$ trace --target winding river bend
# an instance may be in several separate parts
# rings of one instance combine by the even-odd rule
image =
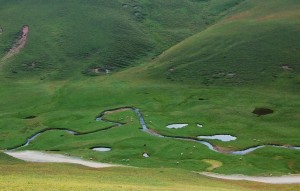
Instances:
[[[9,148],[8,150],[15,150],[28,146],[31,142],[44,133],[48,132],[49,131],[63,131],[67,133],[71,134],[75,136],[80,136],[94,133],[102,131],[106,131],[110,129],[118,127],[121,127],[126,124],[118,122],[105,119],[104,116],[111,113],[115,112],[119,112],[127,110],[131,110],[134,111],[139,119],[139,122],[142,128],[140,129],[144,132],[156,137],[173,139],[180,140],[196,142],[206,146],[211,150],[220,153],[226,154],[241,155],[245,155],[258,149],[269,146],[274,147],[289,149],[291,149],[300,150],[300,147],[296,146],[286,146],[267,144],[269,145],[260,145],[245,149],[246,150],[234,151],[223,151],[216,149],[213,145],[206,141],[200,140],[196,138],[185,137],[177,136],[171,136],[159,134],[159,133],[152,130],[147,127],[145,120],[142,114],[138,108],[130,107],[121,107],[123,108],[119,108],[108,110],[106,110],[101,113],[96,117],[96,121],[101,121],[113,123],[114,124],[110,126],[103,129],[96,130],[82,133],[74,131],[69,129],[63,128],[48,128],[34,134],[28,138],[24,144],[18,146],[13,148]]]

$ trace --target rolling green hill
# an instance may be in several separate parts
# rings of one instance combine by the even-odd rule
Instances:
[[[190,37],[166,51],[155,60],[151,70],[151,75],[173,81],[197,84],[214,85],[222,85],[261,84],[278,85],[289,86],[293,88],[299,87],[300,43],[299,45],[300,33],[299,32],[300,2],[292,0],[284,1],[279,0],[267,1],[258,1],[254,0],[244,2],[239,5],[232,14],[228,15],[225,19]]]
[[[36,76],[42,78],[66,79],[82,73],[93,75],[104,73],[108,70],[112,71],[128,67],[159,54],[164,50],[196,32],[202,30],[212,23],[219,19],[241,0],[211,1],[194,1],[186,0],[177,2],[173,1],[145,1],[119,0],[109,1],[103,0],[83,2],[79,1],[43,1],[31,0],[26,2],[1,0],[0,16],[2,32],[0,39],[0,56],[2,57],[11,47],[23,25],[28,25],[30,30],[26,49],[5,64],[6,77],[21,77]]]

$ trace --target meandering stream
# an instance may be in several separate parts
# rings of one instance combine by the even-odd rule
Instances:
[[[69,129],[49,128],[36,133],[28,138],[25,143],[16,147],[8,149],[9,150],[15,150],[28,146],[31,142],[44,133],[48,132],[49,131],[64,131],[75,136],[78,136],[85,135],[102,131],[106,131],[113,128],[117,127],[121,127],[126,124],[122,123],[113,121],[105,119],[104,116],[109,113],[127,110],[131,110],[135,112],[139,119],[140,124],[142,128],[140,129],[144,132],[156,137],[174,139],[178,140],[191,141],[199,143],[206,146],[211,150],[220,153],[229,154],[240,155],[244,155],[254,151],[261,148],[269,146],[290,149],[295,149],[300,150],[300,147],[294,146],[289,146],[271,145],[273,144],[265,145],[260,145],[238,151],[223,151],[216,149],[213,145],[206,141],[200,140],[196,138],[183,137],[179,136],[173,136],[163,135],[148,128],[144,119],[144,118],[139,109],[132,107],[121,107],[123,108],[118,108],[104,111],[98,116],[96,118],[97,121],[101,121],[113,123],[113,125],[102,129],[82,133],[74,131]]]

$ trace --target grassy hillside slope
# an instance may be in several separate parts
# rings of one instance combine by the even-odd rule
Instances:
[[[20,2],[15,0],[9,1],[1,0],[0,17],[2,33],[0,37],[0,57],[4,56],[18,36],[23,25],[29,25],[29,37],[26,46],[19,55],[1,64],[5,66],[6,76],[11,78],[35,76],[42,79],[57,79],[73,77],[82,74],[98,75],[107,71],[117,70],[135,64],[141,59],[145,60],[159,54],[164,50],[196,32],[202,30],[226,13],[241,0],[211,1],[194,1],[186,0],[175,2],[170,0],[166,1],[149,1],[117,0],[111,1],[101,0],[84,2],[80,1],[41,1],[33,0]]]
[[[228,84],[232,85],[249,84],[272,84],[286,86],[294,88],[299,87],[300,47],[299,19],[300,15],[299,9],[300,5],[300,1],[290,0],[285,1],[277,0],[260,1],[256,0],[250,0],[242,3],[237,7],[235,12],[220,22],[172,47],[157,58],[151,69],[151,75],[173,81],[209,85],[223,85]]]

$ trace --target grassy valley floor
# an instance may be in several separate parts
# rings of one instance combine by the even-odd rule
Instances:
[[[299,100],[295,92],[287,91],[283,94],[275,88],[265,89],[261,87],[243,88],[219,88],[184,86],[168,84],[160,84],[145,80],[136,81],[134,77],[124,78],[125,73],[70,81],[58,81],[45,83],[32,81],[7,82],[2,84],[0,125],[1,133],[0,149],[9,149],[25,143],[27,138],[40,131],[49,128],[63,129],[65,128],[83,133],[103,129],[112,125],[110,122],[96,121],[96,117],[104,110],[127,106],[133,106],[140,109],[149,128],[164,135],[190,137],[196,138],[200,135],[229,134],[237,137],[235,141],[225,142],[214,140],[208,140],[211,144],[222,150],[240,150],[259,145],[288,145],[299,146],[298,112]],[[205,146],[195,142],[156,137],[141,131],[139,120],[133,111],[128,110],[105,115],[106,119],[120,122],[126,125],[106,130],[79,136],[75,136],[62,131],[49,131],[42,134],[21,150],[55,151],[61,154],[69,154],[87,159],[92,158],[97,161],[136,166],[141,167],[150,167],[179,168],[194,171],[203,171],[209,167],[205,160],[213,160],[221,162],[222,166],[215,168],[213,172],[229,174],[268,175],[279,175],[291,173],[295,174],[299,173],[299,150],[271,147],[262,148],[243,156],[219,153],[210,150]],[[273,114],[259,117],[252,113],[255,107],[267,107],[275,110]],[[98,146],[111,147],[113,151],[104,153],[94,152],[90,148]],[[188,123],[187,127],[180,129],[167,129],[167,125],[173,123]],[[151,155],[147,160],[141,155],[146,152]],[[204,128],[199,128],[196,124],[202,124]]]
[[[278,190],[287,191],[291,191],[298,190],[299,185],[273,185],[258,183],[254,183],[242,181],[233,181],[219,180],[205,177],[192,172],[177,169],[157,168],[152,169],[146,168],[130,168],[132,167],[94,169],[81,166],[72,165],[56,164],[25,163],[11,158],[1,153],[0,154],[0,191],[23,190],[105,190],[109,191],[122,190],[141,190],[145,191],[150,190],[160,190],[164,191],[171,190],[197,190],[213,191],[217,190],[224,191],[236,191],[234,190],[245,191],[259,190],[272,191]]]
[[[241,190],[299,190],[299,185],[271,185],[241,181],[218,180],[205,177],[194,172],[210,172],[222,174],[241,174],[253,176],[277,176],[291,174],[300,174],[300,150],[291,146],[300,146],[300,109],[299,40],[299,0],[293,0],[223,0],[200,0],[164,1],[152,0],[134,1],[130,0],[62,1],[36,1],[0,0],[0,150],[4,151],[24,145],[35,133],[43,132],[27,145],[16,150],[46,151],[99,162],[124,165],[130,167],[95,169],[75,165],[26,163],[0,153],[0,190]],[[152,134],[143,131],[138,114],[131,109],[109,112],[97,120],[102,111],[123,107],[138,108]],[[207,140],[198,136],[229,135],[237,138],[231,141]],[[266,146],[244,155],[235,155],[230,153],[258,146]],[[211,144],[217,152],[198,142],[185,140],[177,138],[193,139]],[[166,128],[171,124],[187,124],[185,128],[173,129]],[[94,147],[112,148],[109,152],[92,151]],[[255,115],[258,110],[269,113],[265,115]],[[166,137],[154,136],[155,132]],[[151,157],[144,158],[145,153]]]

